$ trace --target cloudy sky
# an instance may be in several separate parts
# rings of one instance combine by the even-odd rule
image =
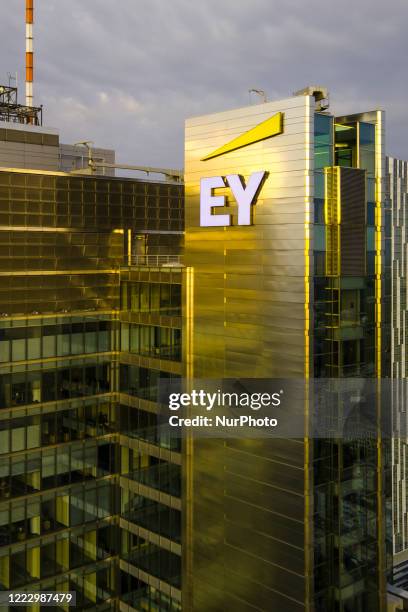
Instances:
[[[118,160],[134,164],[179,167],[183,166],[183,133],[185,117],[247,105],[250,100],[248,88],[263,88],[270,99],[284,97],[309,84],[325,85],[330,89],[332,111],[338,113],[384,108],[387,112],[388,153],[408,159],[408,87],[407,70],[408,48],[408,0],[239,0],[36,0],[35,26],[36,80],[34,87],[35,102],[45,106],[45,125],[59,128],[64,143],[90,139],[97,145],[116,148]],[[2,0],[2,13],[0,21],[0,81],[7,82],[7,72],[17,73],[23,86],[25,41],[24,0]]]

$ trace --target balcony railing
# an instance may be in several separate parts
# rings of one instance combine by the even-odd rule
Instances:
[[[162,463],[135,470],[123,475],[126,477],[152,488],[176,497],[181,497],[181,469],[179,465],[166,462]]]
[[[181,585],[181,560],[179,556],[158,546],[151,543],[148,543],[122,556],[133,565],[153,576],[179,589]]]
[[[156,502],[149,505],[122,513],[123,518],[133,523],[154,533],[158,534],[180,544],[181,538],[181,524],[180,511],[168,507]]]
[[[179,254],[175,255],[158,255],[151,254],[147,255],[132,255],[127,261],[127,266],[135,266],[158,267],[169,267],[180,268],[184,267],[183,261],[183,256]]]

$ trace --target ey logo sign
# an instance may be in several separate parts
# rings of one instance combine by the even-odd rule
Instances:
[[[240,175],[234,174],[224,176],[215,176],[201,179],[200,186],[200,226],[205,227],[230,226],[231,218],[229,214],[214,215],[212,210],[216,207],[226,207],[226,197],[219,195],[214,195],[214,189],[229,187],[234,195],[238,209],[238,225],[251,225],[251,211],[268,173],[264,171],[258,171],[250,175],[246,185]],[[201,161],[206,161],[282,133],[283,129],[283,113],[278,113],[204,157]]]
[[[254,202],[264,180],[267,174],[266,170],[252,173],[245,187],[240,175],[227,175],[226,177],[218,176],[201,179],[200,186],[200,225],[203,227],[210,227],[229,226],[231,218],[229,214],[223,214],[213,215],[213,208],[218,207],[225,207],[226,203],[225,196],[218,195],[213,195],[214,189],[229,186],[235,198],[238,209],[238,225],[251,225],[251,207]]]

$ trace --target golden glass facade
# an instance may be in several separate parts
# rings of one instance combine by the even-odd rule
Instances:
[[[98,177],[83,177],[51,172],[2,170],[0,178],[0,589],[77,591],[77,609],[115,610],[121,601],[134,607],[159,603],[179,610],[180,591],[172,592],[171,575],[179,575],[180,545],[180,448],[157,433],[153,398],[158,375],[181,375],[181,278],[180,267],[130,273],[128,266],[141,254],[160,258],[167,254],[179,257],[183,224],[183,185]]]
[[[185,263],[192,271],[194,289],[191,314],[185,323],[185,334],[190,336],[189,373],[196,378],[299,378],[385,375],[382,312],[384,300],[382,213],[383,118],[380,112],[336,119],[332,115],[315,111],[315,98],[305,94],[283,100],[191,119],[186,122],[186,212]],[[187,609],[282,610],[286,612],[305,610],[353,612],[384,609],[386,564],[384,517],[384,448],[375,444],[365,449],[338,441],[300,440],[242,440],[190,439],[186,467],[184,595]],[[253,209],[253,224],[244,227],[237,224],[237,203],[227,185],[215,193],[226,197],[226,206],[214,209],[213,214],[231,214],[230,226],[200,227],[200,179],[240,174],[246,183],[253,172],[266,171],[268,175]],[[210,154],[280,111],[283,115],[283,133],[215,157]],[[357,486],[361,489],[358,500],[349,493]],[[358,527],[347,519],[349,513],[358,518]],[[365,473],[364,487],[356,473]]]

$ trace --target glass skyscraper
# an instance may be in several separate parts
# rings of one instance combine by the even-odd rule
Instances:
[[[192,375],[196,378],[277,378],[315,380],[355,379],[355,393],[361,393],[366,378],[378,380],[390,376],[390,236],[386,230],[384,115],[378,111],[338,118],[327,111],[322,88],[309,88],[287,99],[191,119],[186,122],[186,185],[185,264],[193,270],[195,293],[191,326]],[[260,610],[360,612],[386,610],[386,584],[390,561],[390,538],[385,517],[390,515],[390,451],[380,437],[373,440],[314,439],[268,440],[208,440],[193,436],[188,464],[187,550],[192,549],[184,573],[189,610]],[[231,175],[241,175],[244,182],[261,170],[268,176],[252,208],[252,224],[241,226],[238,214],[239,203],[227,188]],[[200,223],[201,191],[208,177],[215,177],[225,199],[222,213],[228,212],[230,224],[216,223],[218,201],[214,198],[213,223]],[[336,416],[344,413],[344,400],[335,384],[329,401]],[[280,115],[281,128],[272,133],[264,126]]]

